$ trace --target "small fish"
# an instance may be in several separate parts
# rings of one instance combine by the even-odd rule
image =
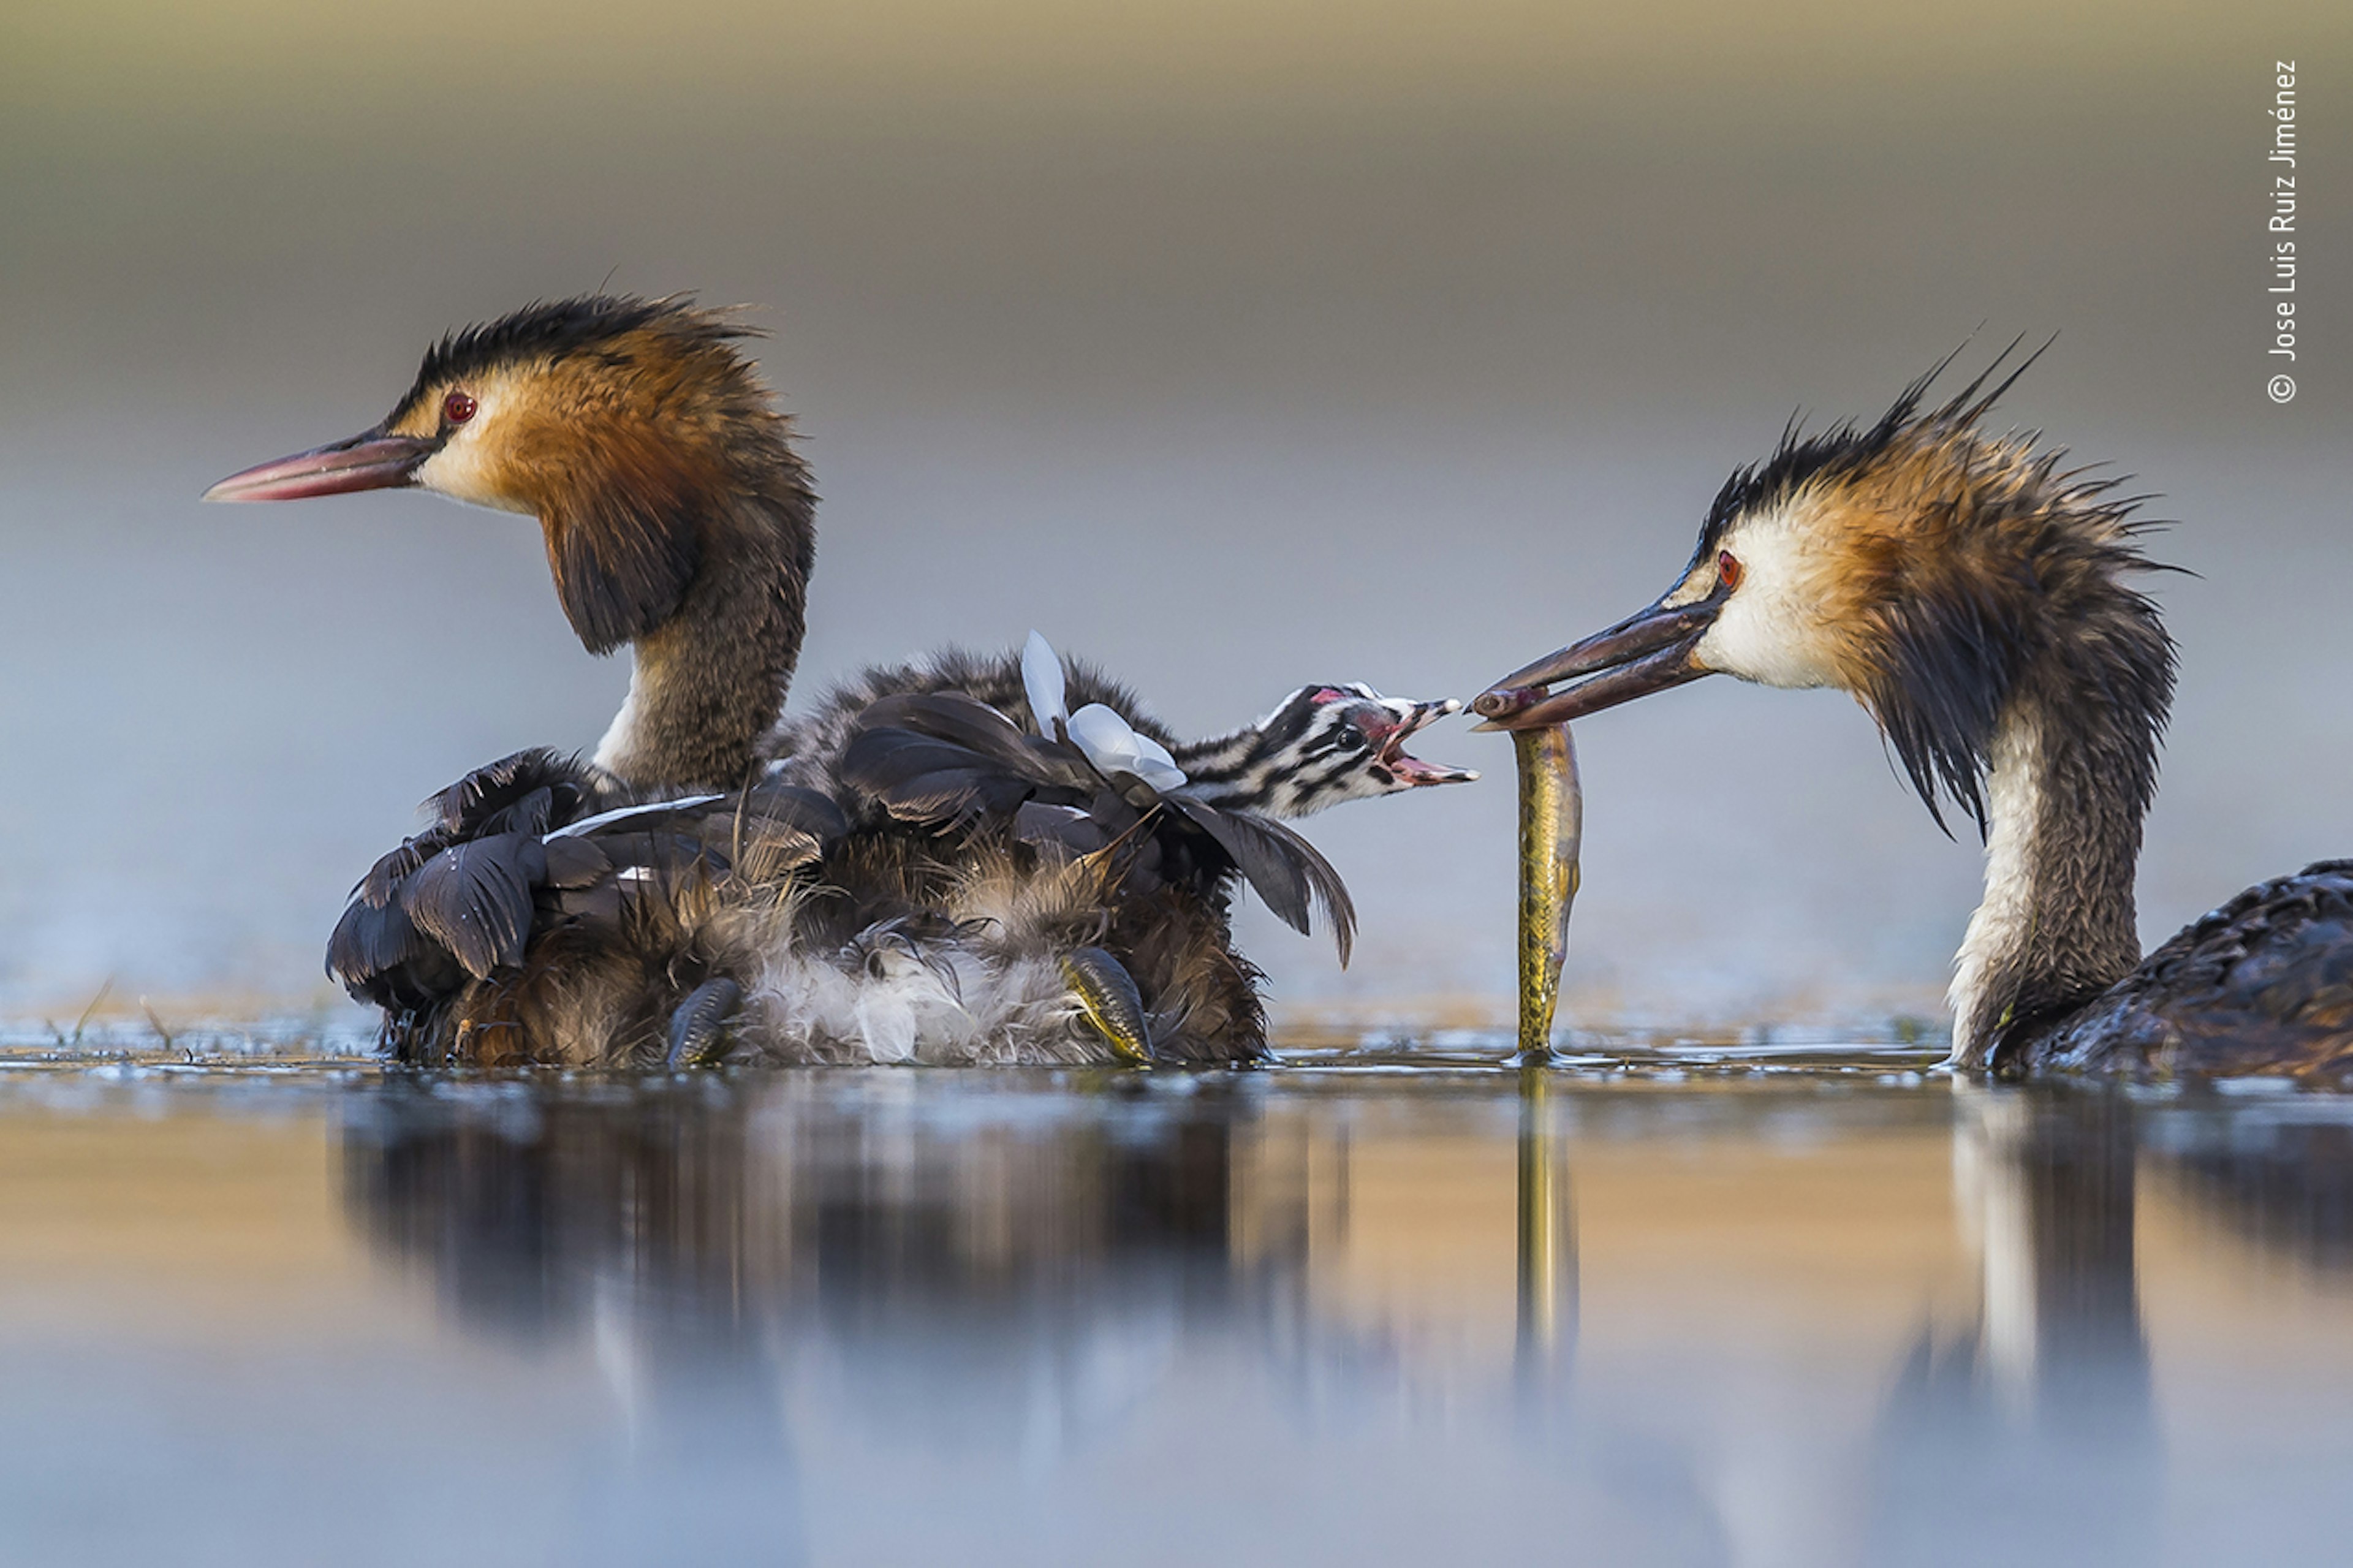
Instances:
[[[1519,792],[1518,1039],[1522,1059],[1539,1062],[1548,1056],[1560,974],[1567,947],[1570,910],[1580,883],[1582,793],[1574,742],[1566,723],[1514,731]]]
[[[669,1027],[668,1066],[673,1070],[714,1066],[723,1061],[733,1041],[728,1027],[744,999],[741,986],[733,979],[714,977],[695,989],[674,1011]]]
[[[1145,1066],[1155,1059],[1149,1022],[1137,986],[1124,967],[1112,954],[1096,946],[1076,948],[1060,961],[1061,973],[1085,1016],[1124,1061]]]
[[[1488,722],[1477,727],[1480,731],[1492,731],[1504,728],[1503,721],[1531,707],[1549,695],[1549,689],[1539,687],[1501,687],[1488,690],[1472,700],[1472,711]]]

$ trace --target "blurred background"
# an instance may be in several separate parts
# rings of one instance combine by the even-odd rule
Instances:
[[[826,500],[802,700],[856,666],[950,641],[1012,645],[1030,626],[1136,683],[1179,731],[1229,727],[1309,679],[1455,696],[1651,598],[1672,575],[1724,473],[1767,449],[1788,416],[1864,416],[1955,344],[1974,366],[2015,335],[2062,335],[2007,408],[2161,495],[2158,555],[2200,573],[2156,584],[2183,648],[2184,679],[2140,886],[2152,939],[2257,878],[2351,852],[2347,384],[2353,226],[2343,114],[2353,10],[2306,3],[1890,5],[1213,0],[1153,7],[1052,0],[326,6],[287,0],[15,0],[0,12],[0,1013],[72,1012],[96,990],[247,1008],[316,1002],[319,952],[347,887],[442,783],[520,745],[592,746],[627,685],[625,662],[587,658],[561,619],[529,524],[399,493],[235,510],[195,502],[213,479],[376,420],[444,329],[599,284],[758,307],[766,372],[799,423]],[[1979,847],[1939,837],[1846,698],[1767,694],[1713,682],[1583,725],[1589,834],[1566,1019],[1879,1018],[1933,1010],[1978,883]],[[1508,1002],[1513,870],[1508,746],[1451,726],[1419,750],[1490,771],[1482,785],[1351,808],[1314,825],[1365,916],[1356,969],[1254,913],[1252,948],[1295,1009],[1469,1020]],[[2304,87],[2304,332],[2295,403],[2265,399],[2272,63],[2294,58]]]

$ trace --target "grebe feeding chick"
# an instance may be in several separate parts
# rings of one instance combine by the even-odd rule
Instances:
[[[954,655],[854,679],[811,716],[780,715],[804,635],[816,498],[787,427],[735,343],[751,332],[730,317],[681,300],[599,296],[538,305],[443,340],[385,421],[354,437],[240,472],[213,487],[207,500],[276,500],[407,486],[539,520],[559,603],[590,652],[634,649],[628,697],[590,763],[525,752],[479,771],[428,803],[436,819],[363,880],[330,946],[331,973],[386,1012],[386,1041],[408,1061],[623,1063],[713,1059],[732,1049],[787,1059],[1249,1060],[1265,1053],[1257,971],[1231,946],[1229,897],[1245,879],[1297,928],[1322,903],[1345,952],[1353,916],[1335,872],[1278,816],[1476,776],[1409,757],[1403,742],[1457,704],[1403,702],[1356,686],[1306,686],[1259,724],[1187,747],[1145,717],[1133,694],[1075,662]]]
[[[2156,607],[2130,581],[2155,567],[2138,548],[2135,504],[2028,433],[1990,434],[1980,422],[2032,358],[1988,392],[1992,369],[1940,406],[1922,405],[1941,363],[1874,422],[1802,438],[1793,426],[1769,459],[1733,474],[1709,510],[1693,560],[1668,592],[1643,611],[1513,673],[1473,704],[1497,728],[1557,724],[1719,671],[1770,687],[1844,689],[1871,712],[1940,826],[1940,796],[1975,819],[1987,846],[1986,892],[1955,963],[1953,1065],[2005,1073],[2056,1070],[2338,1072],[2353,1067],[2353,860],[2326,861],[2247,889],[2141,959],[2135,921],[2134,875],[2174,684],[2175,651]]]

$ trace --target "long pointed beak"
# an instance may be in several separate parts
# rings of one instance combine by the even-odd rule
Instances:
[[[1472,710],[1487,721],[1481,731],[1535,729],[1574,720],[1713,673],[1694,659],[1696,647],[1720,612],[1725,595],[1720,590],[1694,604],[1672,608],[1656,603],[1607,628],[1513,672],[1473,701]],[[1587,676],[1592,678],[1555,695],[1543,689],[1555,683]]]
[[[213,485],[200,499],[208,501],[277,501],[414,484],[417,468],[438,449],[438,443],[429,439],[387,435],[378,429],[242,470]]]

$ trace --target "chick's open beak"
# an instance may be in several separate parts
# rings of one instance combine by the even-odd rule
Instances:
[[[201,498],[208,501],[277,501],[414,484],[417,470],[439,447],[431,439],[387,435],[378,429],[242,470],[213,485]]]
[[[1482,731],[1534,729],[1564,722],[1698,679],[1712,672],[1696,659],[1695,648],[1715,619],[1726,595],[1721,589],[1694,603],[1672,608],[1658,602],[1609,627],[1513,672],[1474,700],[1472,710],[1486,721]],[[1591,677],[1560,693],[1547,693],[1545,687],[1580,677]]]
[[[1479,776],[1476,771],[1426,762],[1405,752],[1405,742],[1418,732],[1438,720],[1461,710],[1461,705],[1458,700],[1417,702],[1400,721],[1379,708],[1358,721],[1377,748],[1377,758],[1400,783],[1414,787],[1475,781]]]

